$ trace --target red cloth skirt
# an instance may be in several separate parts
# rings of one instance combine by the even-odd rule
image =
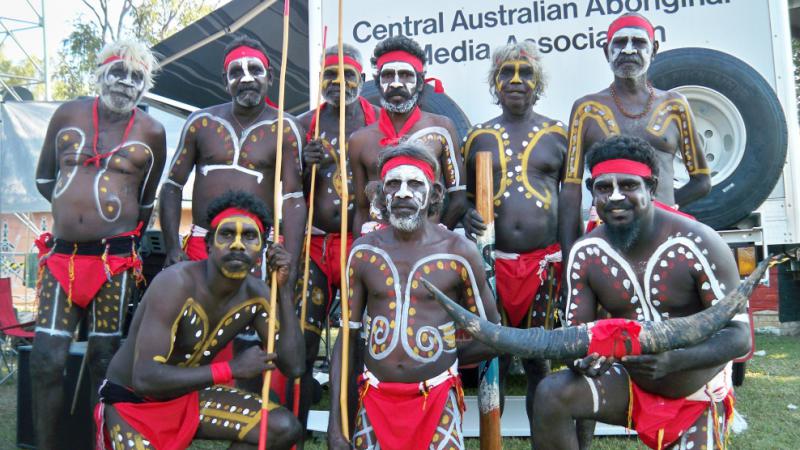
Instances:
[[[560,246],[556,243],[545,248],[522,254],[516,259],[505,259],[497,258],[495,262],[496,288],[499,299],[511,326],[518,327],[530,310],[539,289],[543,283],[546,275],[542,270],[545,257],[560,250]],[[556,267],[556,273],[560,278],[560,271],[561,263],[553,263]]]
[[[333,285],[340,289],[341,271],[340,261],[341,249],[341,234],[337,233],[329,233],[325,235],[315,235],[311,236],[310,245],[310,257],[325,275],[328,283],[328,308],[332,299]],[[347,238],[346,251],[348,255],[352,247],[353,241],[353,237],[351,233],[347,233]]]

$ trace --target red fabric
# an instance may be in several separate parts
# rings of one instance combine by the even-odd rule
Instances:
[[[103,61],[100,65],[101,66],[102,66],[115,61],[122,60],[122,59],[120,56],[116,55],[111,55]]]
[[[694,401],[683,398],[677,399],[663,397],[646,391],[637,386],[634,382],[630,380],[632,397],[631,414],[634,427],[641,441],[650,448],[657,449],[663,449],[676,441],[682,433],[694,424],[702,413],[711,406],[709,401]],[[733,399],[733,391],[729,390],[724,402],[732,413]],[[663,436],[659,447],[659,431],[663,429]],[[725,414],[727,420],[730,414]]]
[[[419,107],[415,106],[406,122],[401,129],[399,133],[395,130],[394,126],[385,109],[381,109],[378,121],[380,131],[383,133],[384,137],[379,142],[382,147],[397,145],[402,137],[406,135],[409,131],[421,118],[421,113]]]
[[[539,249],[525,254],[520,254],[516,260],[497,258],[495,262],[496,288],[500,301],[511,325],[516,327],[520,324],[529,310],[543,281],[539,274],[541,263],[547,255],[558,252],[560,248],[558,244],[553,244],[543,249]],[[556,273],[560,274],[561,263],[553,263],[556,267]]]
[[[359,62],[350,56],[344,55],[343,60],[345,65],[349,65],[354,67],[359,73],[363,73],[363,68]],[[339,59],[337,55],[329,55],[325,57],[323,67],[338,66]]]
[[[208,258],[207,247],[205,238],[200,236],[187,236],[184,241],[183,250],[191,261],[200,261]]]
[[[422,72],[424,64],[423,61],[410,53],[402,50],[394,50],[381,55],[377,60],[377,67],[380,72],[383,65],[389,62],[393,62],[397,61],[409,63],[417,72]]]
[[[380,176],[382,180],[389,171],[397,167],[405,165],[410,165],[419,168],[424,173],[428,180],[432,182],[434,178],[434,168],[423,161],[418,159],[406,156],[396,156],[385,163],[382,168]]]
[[[251,57],[259,59],[266,69],[270,66],[268,57],[263,53],[257,49],[243,45],[232,49],[225,57],[223,66],[225,71],[227,72],[229,64],[235,60],[246,57]]]
[[[643,177],[652,177],[652,171],[649,166],[640,162],[627,159],[613,159],[603,161],[592,167],[592,178],[596,178],[598,176],[603,174],[614,173],[637,175]]]
[[[631,27],[639,28],[643,29],[647,32],[650,39],[652,42],[654,39],[654,29],[652,25],[648,20],[641,16],[635,15],[630,15],[626,16],[622,16],[613,21],[610,25],[607,32],[607,42],[611,42],[614,34],[619,30],[624,28]]]
[[[232,371],[229,362],[225,361],[226,362],[220,362],[212,363],[210,367],[212,375],[212,379],[214,384],[223,384],[230,383],[233,379]]]
[[[261,233],[265,232],[264,231],[264,226],[261,220],[254,214],[248,211],[238,208],[230,207],[225,209],[216,215],[211,221],[210,226],[212,229],[216,228],[219,223],[226,218],[238,215],[242,215],[253,219],[256,223]]]
[[[310,247],[310,257],[325,275],[328,283],[328,306],[329,308],[333,292],[332,286],[340,287],[341,271],[340,260],[341,250],[341,234],[337,233],[330,233],[323,236],[317,235],[311,236]],[[353,234],[348,232],[347,237],[346,251],[348,255],[352,247],[353,241]]]
[[[451,388],[458,388],[461,379],[455,376],[429,390],[426,397],[420,392],[419,383],[380,382],[377,388],[364,381],[362,388],[363,405],[381,448],[385,450],[428,450],[435,432]]]
[[[679,215],[695,221],[698,220],[693,216],[678,210],[663,203],[658,201],[653,200],[654,206],[660,209]]]
[[[152,448],[159,450],[185,450],[191,444],[199,424],[199,394],[197,390],[174,399],[166,401],[138,403],[119,402],[112,405],[125,421],[151,443]],[[109,437],[104,427],[102,414],[103,404],[99,403],[95,409],[95,420],[98,437],[97,443],[105,442],[106,448],[111,449]]]
[[[93,137],[93,156],[86,159],[83,163],[84,167],[93,164],[99,168],[101,160],[111,156],[119,150],[120,146],[126,142],[135,121],[136,112],[136,108],[133,109],[129,120],[124,131],[122,138],[119,145],[108,152],[102,153],[98,153],[99,125],[99,97],[96,97],[93,103],[92,115],[94,132]]]
[[[87,307],[104,283],[108,282],[108,277],[106,273],[106,267],[112,277],[130,269],[140,270],[142,266],[141,260],[134,255],[127,256],[107,255],[105,263],[102,256],[88,255],[75,255],[55,253],[45,259],[40,265],[44,265],[59,283],[66,292],[71,302],[83,308]],[[70,280],[70,265],[72,265],[74,275],[73,280]]]
[[[429,77],[424,79],[425,83],[431,82],[431,80],[434,84],[434,92],[437,93],[445,93],[445,91],[443,87],[443,84],[440,79],[433,77]]]
[[[267,97],[265,97],[265,103],[271,107],[272,107],[277,109],[278,107],[279,106],[272,101],[272,100]]]
[[[376,121],[375,113],[373,107],[366,98],[359,96],[359,101],[364,117],[364,126],[370,125]],[[309,130],[306,135],[306,143],[314,139],[316,128],[317,115],[313,114],[311,120]],[[320,112],[326,107],[327,103],[326,101],[319,106]]]
[[[615,319],[606,319],[595,322],[590,331],[591,338],[587,355],[597,353],[601,356],[620,358],[627,355],[641,355],[641,349],[638,337],[641,330],[640,323],[630,320],[617,318]],[[627,350],[626,344],[630,346],[631,350]]]

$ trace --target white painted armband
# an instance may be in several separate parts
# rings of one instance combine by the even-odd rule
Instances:
[[[164,184],[169,184],[179,188],[179,189],[183,189],[184,187],[184,185],[177,182],[169,178],[167,178],[164,182]]]
[[[363,323],[359,322],[348,321],[348,328],[351,330],[357,330],[361,328]],[[343,327],[343,322],[340,318],[340,324],[339,322],[340,327]]]
[[[37,184],[45,184],[52,183],[56,181],[55,179],[51,179],[37,178],[36,181]]]
[[[149,204],[145,205],[141,205],[140,208],[143,209],[149,209],[153,208],[156,202],[155,199]]]
[[[283,200],[286,200],[296,198],[303,198],[303,192],[299,191],[285,194],[282,197]]]
[[[446,192],[455,192],[459,191],[466,190],[466,186],[464,185],[458,185],[446,189]]]

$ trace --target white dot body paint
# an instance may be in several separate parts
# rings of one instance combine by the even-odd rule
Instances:
[[[389,87],[395,88],[398,87],[405,87],[412,96],[415,92],[416,86],[416,71],[410,63],[398,61],[385,63],[381,68],[381,72],[380,83],[382,91],[386,92]],[[414,74],[414,78],[410,81],[406,83],[401,83],[399,79],[399,71],[409,71]],[[394,76],[394,81],[388,82],[384,82],[383,74],[389,75],[392,71]]]
[[[637,78],[646,73],[652,60],[652,54],[653,44],[647,32],[643,29],[635,27],[627,27],[619,30],[614,34],[611,42],[609,42],[609,64],[613,72],[618,76],[624,78]],[[631,55],[639,52],[643,62],[642,67],[635,73],[623,73],[615,67],[615,61],[622,55]],[[640,50],[634,47],[633,39],[643,39],[647,40],[648,44],[645,48]],[[621,48],[613,46],[612,43],[621,41],[625,39],[625,46]]]
[[[267,71],[260,59],[253,57],[243,57],[234,60],[230,63],[227,69],[227,81],[229,86],[231,86],[237,78],[231,74],[234,69],[242,69],[243,75],[237,80],[241,83],[248,82],[253,82],[256,78],[263,79],[267,77]],[[256,66],[251,70],[250,65]]]
[[[402,165],[389,170],[384,178],[384,189],[389,182],[400,182],[400,188],[392,194],[386,194],[386,202],[390,223],[394,226],[404,231],[411,231],[419,227],[421,210],[427,206],[429,201],[431,185],[424,173],[420,168],[410,165]],[[399,217],[392,212],[392,201],[396,198],[411,198],[417,209],[411,216]],[[423,192],[412,190],[409,186],[410,181],[416,181],[422,183],[425,187]]]

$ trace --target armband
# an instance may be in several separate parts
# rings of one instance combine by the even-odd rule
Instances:
[[[348,329],[354,330],[358,330],[362,327],[362,323],[358,322],[348,321]],[[340,322],[339,324],[343,329],[343,322],[340,318]]]
[[[229,362],[219,362],[210,364],[211,369],[212,379],[214,384],[225,384],[230,383],[233,379],[232,370],[231,370]]]

